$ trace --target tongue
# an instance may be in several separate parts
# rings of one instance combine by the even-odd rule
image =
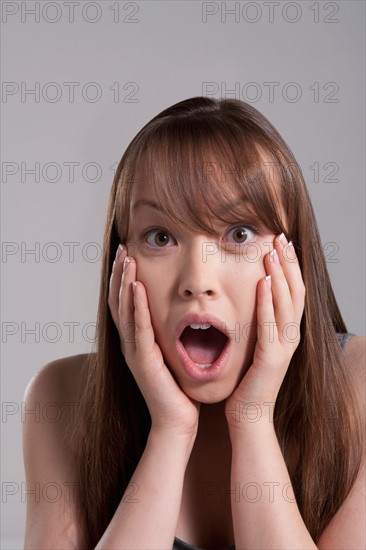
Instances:
[[[221,353],[225,344],[227,338],[224,334],[213,327],[206,329],[191,329],[190,327],[186,327],[180,339],[188,355],[193,362],[197,364],[205,365],[213,363],[217,360]]]

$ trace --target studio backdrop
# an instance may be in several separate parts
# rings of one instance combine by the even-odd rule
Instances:
[[[361,1],[185,1],[56,0],[52,1],[2,1],[1,6],[2,85],[1,212],[2,246],[1,254],[2,404],[1,462],[2,472],[2,549],[22,548],[27,499],[48,499],[51,505],[71,488],[55,485],[27,487],[24,475],[21,435],[24,422],[33,415],[56,423],[60,411],[51,402],[28,411],[24,404],[24,391],[28,382],[42,366],[57,358],[89,352],[93,346],[99,286],[103,231],[109,194],[116,167],[128,143],[145,123],[166,107],[192,96],[239,98],[253,105],[274,124],[291,148],[300,165],[313,203],[332,284],[349,332],[365,334],[365,318],[365,162],[365,3]]]

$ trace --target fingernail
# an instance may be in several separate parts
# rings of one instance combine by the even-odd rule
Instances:
[[[274,263],[279,264],[279,260],[278,255],[276,249],[273,249],[270,253],[270,257],[271,257]]]
[[[265,280],[268,290],[271,290],[271,275],[267,275],[269,276],[266,276]]]
[[[120,255],[123,250],[123,245],[119,244],[118,248],[117,249],[116,256],[116,260],[118,259]]]
[[[286,237],[284,233],[282,232],[280,236],[279,237],[280,243],[281,241],[282,246],[286,245],[288,242]]]

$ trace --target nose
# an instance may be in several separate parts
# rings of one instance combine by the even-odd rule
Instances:
[[[218,296],[218,272],[216,264],[219,253],[218,247],[212,242],[209,243],[211,252],[209,256],[205,254],[205,248],[208,242],[208,238],[196,238],[191,240],[186,250],[182,252],[181,263],[179,271],[178,293],[181,298],[185,300],[195,298],[202,299],[203,297],[212,299]]]

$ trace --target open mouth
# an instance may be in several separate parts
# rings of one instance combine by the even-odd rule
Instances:
[[[208,323],[201,324],[192,324],[187,326],[183,331],[180,337],[180,340],[190,360],[202,369],[211,367],[220,357],[226,345],[228,338],[224,333]]]

